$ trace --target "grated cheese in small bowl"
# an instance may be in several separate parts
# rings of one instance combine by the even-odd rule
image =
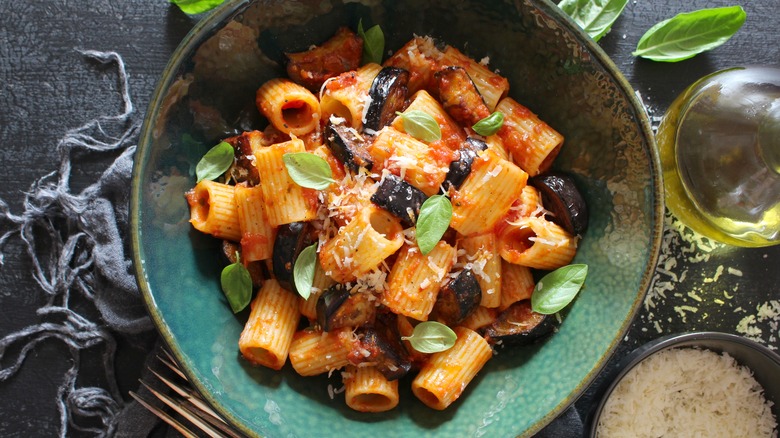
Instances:
[[[739,336],[722,333],[707,332],[670,336],[641,348],[627,358],[627,364],[610,385],[596,410],[591,426],[591,437],[601,438],[624,437],[778,437],[776,401],[780,401],[780,356],[761,345]]]

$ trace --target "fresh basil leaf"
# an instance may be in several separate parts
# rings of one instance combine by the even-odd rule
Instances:
[[[629,0],[563,0],[558,5],[560,9],[568,15],[595,41],[597,41],[607,34],[616,20],[620,16]]]
[[[381,64],[383,56],[385,41],[384,35],[379,25],[373,26],[364,32],[361,19],[358,24],[358,34],[363,40],[363,49],[362,62],[363,64],[372,63]]]
[[[504,114],[498,111],[496,111],[487,117],[482,119],[472,126],[472,129],[478,134],[486,137],[495,134],[500,129],[503,124],[504,120]]]
[[[423,201],[417,221],[415,234],[417,243],[423,255],[428,254],[438,243],[448,228],[452,217],[452,206],[450,201],[446,196],[440,195],[434,195]]]
[[[183,12],[189,15],[194,15],[209,11],[210,10],[215,8],[224,2],[226,0],[168,0],[173,4],[177,5]]]
[[[631,54],[656,61],[671,62],[685,60],[705,51],[710,50],[723,44],[740,29],[746,19],[746,14],[741,6],[732,6],[716,8],[704,9],[692,12],[679,14],[672,18],[661,22],[650,28],[640,39],[637,45],[637,49]]]
[[[299,295],[304,299],[308,299],[310,295],[315,273],[315,270],[317,261],[316,244],[312,244],[301,251],[296,260],[293,270],[293,275],[295,287]]]
[[[575,297],[581,288],[587,275],[588,270],[588,266],[584,264],[572,264],[557,269],[544,276],[536,285],[532,294],[531,303],[533,311],[542,314],[553,314],[561,310],[569,304]]]
[[[397,112],[395,113],[402,117],[404,130],[406,133],[419,140],[427,142],[432,142],[441,139],[441,130],[437,121],[428,113],[418,110],[412,110],[403,113]]]
[[[197,164],[196,171],[197,182],[204,180],[214,180],[224,173],[233,164],[234,156],[234,149],[228,142],[220,142],[206,153]]]
[[[243,264],[241,263],[237,252],[237,261],[227,266],[222,270],[221,277],[221,286],[230,306],[234,313],[238,313],[242,310],[250,303],[252,295],[252,281],[249,272]]]
[[[415,327],[411,336],[400,338],[409,341],[412,347],[419,352],[424,353],[434,353],[448,350],[454,345],[457,339],[456,333],[448,326],[435,321],[426,321],[420,323]]]
[[[305,152],[298,153],[284,153],[283,159],[288,173],[295,183],[303,187],[319,190],[324,190],[335,181],[332,177],[332,170],[326,160],[314,154]]]

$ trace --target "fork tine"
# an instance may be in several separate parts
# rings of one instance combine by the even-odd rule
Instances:
[[[154,371],[152,371],[159,379],[178,394],[186,401],[192,404],[205,414],[206,414],[224,424],[227,424],[200,396],[197,392],[191,389],[183,387],[159,374]]]
[[[213,426],[218,429],[231,438],[245,438],[245,436],[234,430],[226,423],[221,418],[213,416],[208,412],[201,410],[199,407],[188,400],[181,401],[195,414],[199,415],[204,420],[208,422]]]
[[[183,372],[179,368],[176,364],[175,360],[171,356],[166,350],[163,350],[168,358],[164,358],[158,355],[156,356],[160,361],[184,380],[189,382],[189,380]]]
[[[187,404],[188,407],[203,419],[219,429],[224,433],[232,437],[241,438],[242,436],[231,430],[225,421],[209,406],[200,398],[196,391],[181,386],[159,374],[153,370],[150,370],[155,376],[183,398],[181,402]]]
[[[173,418],[165,412],[157,408],[133,391],[129,391],[129,394],[140,404],[159,418],[175,429],[187,438],[198,438],[197,436],[178,421]]]
[[[201,430],[212,438],[229,438],[217,429],[216,429],[209,423],[199,417],[199,416],[168,396],[156,390],[142,380],[139,382],[144,386],[158,398],[171,408],[183,416],[188,420],[194,424]]]
[[[161,381],[174,391],[180,396],[190,401],[202,410],[219,419],[222,421],[216,413],[205,403],[197,392],[191,389],[185,388],[160,374],[155,371],[150,369],[151,372]]]

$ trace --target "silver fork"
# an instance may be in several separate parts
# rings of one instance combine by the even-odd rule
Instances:
[[[174,391],[175,395],[167,395],[157,390],[148,382],[141,379],[140,383],[158,399],[186,419],[200,431],[210,437],[217,438],[245,438],[242,434],[236,431],[216,413],[206,403],[195,390],[165,377],[150,368],[155,377]],[[183,435],[188,438],[195,438],[199,436],[164,410],[156,406],[153,402],[130,390],[129,394],[140,404]],[[180,377],[188,385],[189,381],[182,371],[178,367],[175,361],[169,353],[163,349],[166,358],[157,354],[157,359]]]

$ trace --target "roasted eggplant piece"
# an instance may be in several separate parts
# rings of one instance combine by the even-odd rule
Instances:
[[[406,375],[411,368],[411,363],[408,358],[405,351],[401,345],[390,340],[381,332],[371,327],[362,327],[357,332],[357,337],[351,353],[349,359],[353,364],[366,363],[371,363],[389,380],[396,380]]]
[[[421,191],[407,182],[392,174],[387,174],[382,179],[376,191],[371,197],[372,202],[399,218],[404,228],[414,226],[422,205],[427,198],[425,194]]]
[[[464,68],[457,66],[448,66],[434,73],[434,83],[441,103],[446,112],[456,121],[462,125],[472,126],[483,118],[488,117],[491,113],[474,83]]]
[[[253,186],[259,184],[259,175],[256,167],[253,162],[255,150],[264,144],[264,137],[262,132],[258,131],[249,131],[225,140],[233,146],[236,160],[234,164],[230,169],[231,178],[238,183],[247,182]]]
[[[487,149],[487,144],[482,140],[472,137],[468,137],[464,146],[458,150],[459,158],[450,163],[449,170],[443,184],[444,187],[447,191],[451,187],[458,190],[462,184],[471,172],[471,166],[479,151]]]
[[[461,322],[479,306],[481,300],[482,292],[480,285],[471,269],[465,269],[440,289],[433,311],[439,320],[449,326],[453,326]]]
[[[326,143],[333,155],[351,171],[357,172],[361,166],[371,171],[373,164],[371,157],[366,150],[367,145],[365,140],[352,128],[343,124],[333,124],[330,121],[326,127],[325,136]]]
[[[355,327],[370,323],[374,320],[376,313],[376,302],[370,294],[366,293],[359,293],[351,294],[347,288],[340,284],[336,284],[324,292],[318,299],[316,307],[318,322],[324,331],[328,331],[344,327]]]
[[[370,102],[366,111],[364,129],[378,131],[387,125],[389,125],[396,116],[396,112],[404,109],[408,90],[409,72],[404,69],[396,67],[384,67],[375,78],[369,91]]]
[[[589,219],[588,207],[571,176],[558,172],[549,172],[530,178],[528,183],[539,190],[544,208],[552,213],[547,219],[556,223],[573,235],[581,235],[587,230]]]
[[[299,254],[306,246],[309,242],[310,235],[308,222],[293,222],[278,227],[277,234],[274,242],[272,263],[274,276],[282,287],[293,292],[297,292],[293,279],[293,268]]]
[[[526,345],[537,341],[553,332],[557,324],[557,318],[553,315],[545,315],[534,312],[531,307],[531,299],[516,302],[500,313],[496,320],[484,329],[484,335],[490,343],[505,345]]]
[[[363,39],[347,28],[342,26],[335,35],[322,44],[304,52],[290,53],[285,54],[288,60],[286,68],[288,75],[293,81],[302,85],[313,91],[318,91],[326,80],[348,71],[356,70],[360,65],[362,59]]]

